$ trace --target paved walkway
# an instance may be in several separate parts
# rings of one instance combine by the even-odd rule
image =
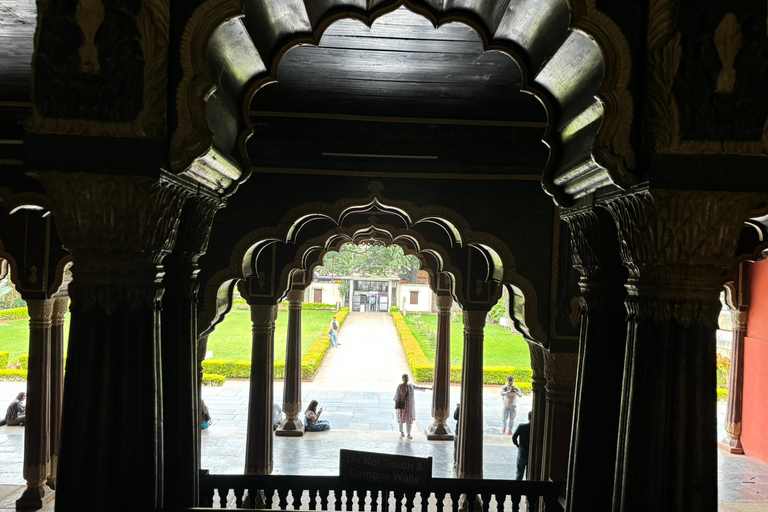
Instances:
[[[386,313],[362,313],[350,312],[341,329],[339,337],[340,346],[330,349],[313,382],[313,388],[332,390],[345,390],[353,388],[357,391],[372,391],[381,392],[391,390],[393,395],[396,387],[401,381],[402,374],[410,372],[404,352],[398,338],[391,316]]]
[[[403,373],[409,373],[406,360],[390,317],[382,313],[350,313],[341,331],[339,347],[330,350],[314,381],[302,384],[302,399],[304,403],[316,398],[324,409],[323,418],[330,420],[332,428],[329,432],[308,433],[302,438],[274,437],[274,474],[338,475],[338,452],[342,448],[433,458],[434,477],[452,477],[453,443],[428,441],[423,432],[431,420],[432,391],[419,392],[416,396],[416,419],[412,431],[415,438],[411,441],[399,437],[392,397]],[[214,473],[242,473],[244,467],[248,400],[248,381],[228,381],[223,388],[203,388],[203,396],[214,420],[212,427],[202,432],[202,466]],[[724,512],[768,511],[768,466],[743,456],[731,456],[718,451],[719,511]],[[484,387],[484,474],[486,478],[513,479],[516,450],[509,436],[501,436],[501,405],[498,386]],[[23,490],[22,472],[24,428],[0,426],[0,511],[13,508],[15,500]],[[25,387],[24,383],[0,383],[0,412]],[[526,420],[532,397],[527,396],[520,400],[516,424]],[[724,437],[725,402],[718,403],[719,438]],[[460,397],[460,386],[451,386],[451,402],[454,408]],[[275,382],[275,402],[282,402],[283,382]]]

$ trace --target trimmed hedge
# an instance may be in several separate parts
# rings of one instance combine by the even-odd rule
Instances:
[[[717,388],[717,399],[720,400],[726,400],[728,396],[728,389],[721,388]]]
[[[434,366],[426,357],[423,351],[407,325],[401,313],[397,312],[391,314],[408,362],[416,382],[432,382],[434,378]],[[505,385],[509,375],[515,376],[515,384],[524,392],[531,392],[533,372],[531,367],[494,366],[483,368],[483,384],[498,385]],[[450,375],[450,382],[461,383],[462,366],[451,366]]]
[[[400,312],[400,308],[397,306],[392,306],[389,308],[389,312],[392,313],[398,313]]]
[[[12,381],[21,382],[27,380],[27,370],[7,369],[0,369],[0,381]]]
[[[18,357],[18,364],[20,365],[21,369],[26,371],[28,368],[28,358],[29,358],[28,354],[25,354]]]
[[[10,352],[4,351],[0,353],[0,370],[4,369],[8,366],[10,354]]]
[[[251,361],[238,361],[209,359],[202,362],[204,374],[213,374],[232,379],[237,378],[250,378]],[[326,333],[320,335],[317,339],[309,348],[302,358],[302,379],[311,380],[321,363],[330,344],[330,336]],[[276,379],[285,379],[285,361],[274,361],[274,375]],[[341,310],[336,316],[340,329],[349,312]]]
[[[204,373],[202,379],[203,385],[216,386],[223,386],[226,380],[224,376],[220,375]]]
[[[28,318],[28,309],[25,307],[21,308],[17,308],[4,310],[0,310],[0,321],[13,320],[19,320]]]

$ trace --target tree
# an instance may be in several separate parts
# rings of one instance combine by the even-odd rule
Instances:
[[[405,255],[400,247],[396,245],[387,246],[362,243],[358,245],[350,243],[342,245],[338,252],[328,253],[324,258],[322,266],[316,268],[318,275],[335,277],[344,275],[366,277],[399,277],[406,274],[415,281],[415,277],[421,265],[419,259],[412,255]]]

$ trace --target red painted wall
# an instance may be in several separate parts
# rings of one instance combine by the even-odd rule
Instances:
[[[746,455],[768,464],[768,260],[750,265],[750,282],[751,294],[744,359],[744,377],[742,431],[741,440]]]

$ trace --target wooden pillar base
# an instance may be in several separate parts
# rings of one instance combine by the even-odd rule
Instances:
[[[454,440],[454,435],[446,424],[441,425],[434,423],[424,430],[428,440]]]
[[[717,444],[719,448],[731,454],[738,454],[740,455],[745,454],[740,439],[727,437]]]
[[[16,510],[39,510],[54,499],[55,495],[55,491],[51,490],[47,485],[35,488],[27,488],[22,495],[16,502]]]
[[[302,437],[304,433],[304,426],[301,420],[297,418],[288,418],[282,421],[275,432],[275,436],[290,437]]]

